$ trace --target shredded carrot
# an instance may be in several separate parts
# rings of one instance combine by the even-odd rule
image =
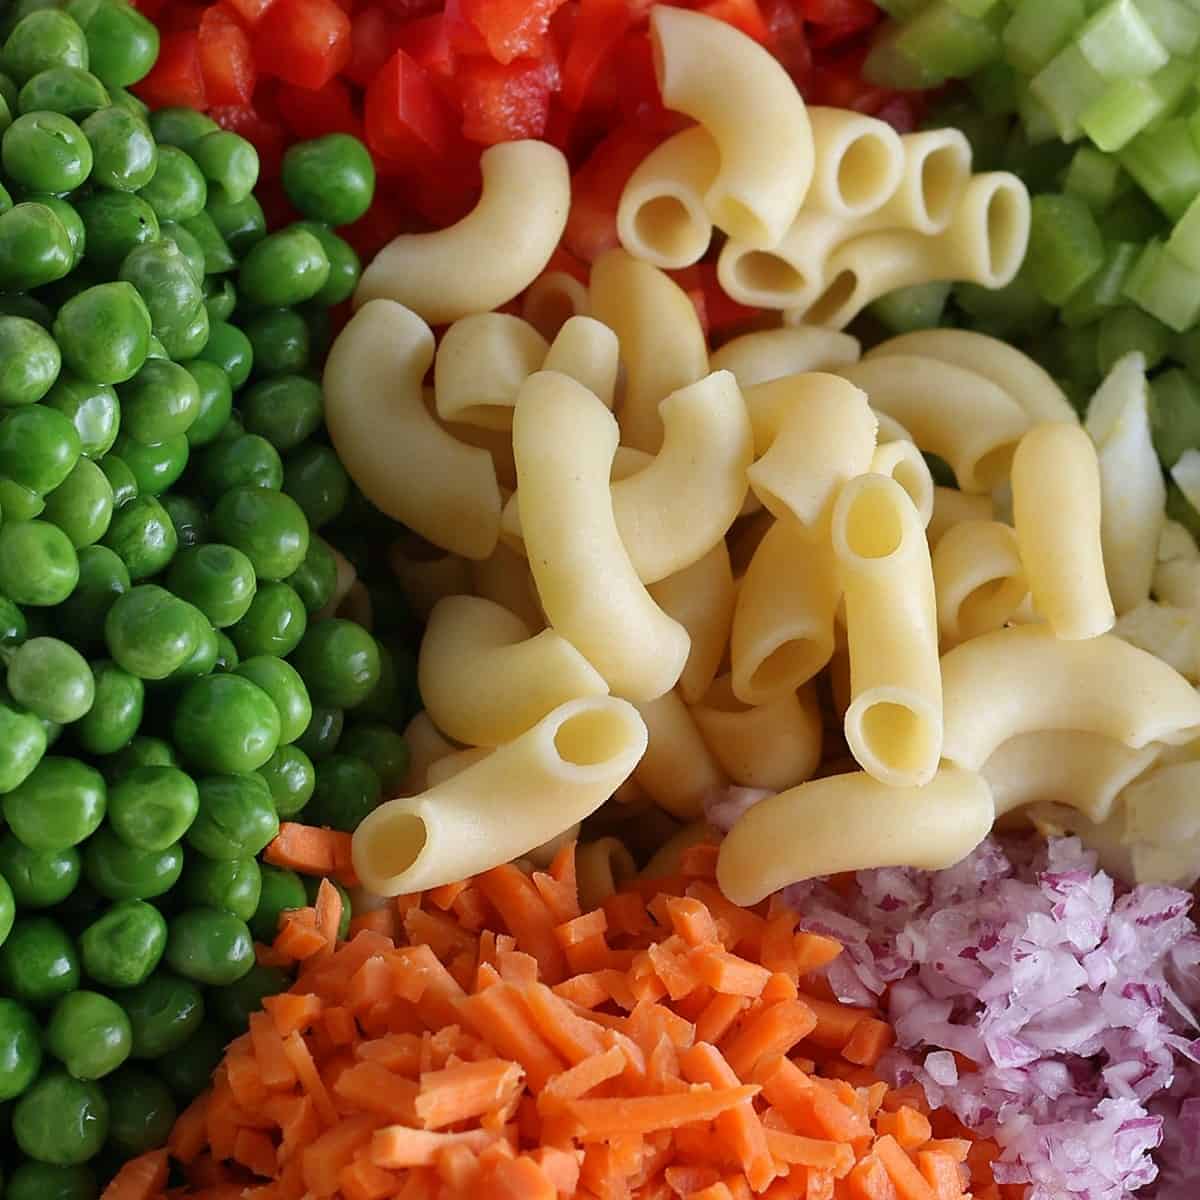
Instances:
[[[103,1192],[100,1200],[151,1200],[165,1189],[168,1175],[168,1150],[162,1149],[145,1153],[125,1163]]]
[[[327,875],[333,872],[338,864],[338,839],[332,830],[290,822],[281,822],[278,834],[263,851],[263,860],[272,865],[293,870],[303,874]]]
[[[757,1065],[763,1058],[787,1053],[816,1027],[816,1019],[809,1005],[798,998],[767,1005],[748,1021],[732,1039],[724,1052],[730,1064],[740,1077],[749,1079]]]

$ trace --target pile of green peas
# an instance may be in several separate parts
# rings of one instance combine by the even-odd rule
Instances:
[[[159,35],[125,0],[16,0],[0,20],[0,817],[0,1189],[7,1200],[91,1200],[122,1160],[164,1143],[178,1108],[204,1088],[223,1048],[265,996],[289,985],[284,972],[255,965],[253,942],[272,940],[281,911],[309,903],[317,883],[257,861],[285,818],[351,830],[407,770],[407,749],[398,731],[416,706],[410,620],[392,588],[373,584],[374,631],[327,613],[338,571],[328,535],[369,579],[373,527],[386,521],[353,488],[324,434],[319,369],[329,336],[329,309],[350,297],[361,271],[354,249],[332,230],[366,212],[375,182],[369,154],[355,139],[339,134],[292,147],[282,168],[285,191],[304,219],[271,233],[254,194],[259,168],[254,146],[189,109],[150,112],[127,90],[153,66]]]

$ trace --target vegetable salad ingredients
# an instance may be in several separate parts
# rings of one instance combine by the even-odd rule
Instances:
[[[300,974],[289,992],[269,998],[228,1052],[211,1088],[179,1116],[167,1147],[194,1183],[185,1196],[223,1185],[275,1196],[389,1197],[433,1191],[452,1196],[696,1195],[712,1200],[754,1194],[950,1200],[971,1191],[984,1200],[1001,1196],[989,1170],[996,1144],[972,1138],[947,1112],[931,1112],[918,1088],[889,1089],[872,1071],[893,1033],[870,1009],[842,1006],[812,984],[812,973],[841,953],[833,938],[795,931],[796,915],[782,905],[744,911],[725,902],[712,884],[713,846],[685,851],[681,875],[610,896],[601,908],[581,914],[576,894],[574,846],[566,846],[546,871],[528,876],[512,864],[355,919],[349,942],[336,936],[342,901],[325,881],[313,906],[286,915],[269,957],[300,960]],[[165,1164],[159,1151],[125,1167],[128,1180],[150,1180],[139,1198],[163,1196]]]

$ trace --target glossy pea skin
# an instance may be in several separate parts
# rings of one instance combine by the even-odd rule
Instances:
[[[120,1066],[130,1053],[132,1037],[129,1021],[123,1009],[108,997],[92,991],[81,990],[60,998],[50,1015],[45,1034],[46,1050],[61,1062],[71,1076],[79,1080],[96,1080],[109,1074]]]
[[[92,178],[94,183],[114,190],[136,192],[150,182],[157,168],[158,150],[148,127],[138,118],[123,108],[111,106],[99,110],[84,119],[80,126],[92,149],[93,157]]]
[[[55,409],[42,405],[31,405],[10,411],[0,422],[0,470],[7,478],[36,493],[43,495],[58,487],[67,477],[80,457],[81,445],[78,433],[69,419]]]
[[[105,619],[105,638],[111,658],[126,670],[142,679],[164,679],[184,663],[195,649],[203,618],[193,607],[157,585],[148,584],[136,586],[117,598],[110,608]]]
[[[26,290],[50,284],[67,276],[74,264],[74,252],[68,231],[50,208],[36,202],[23,202],[0,213],[0,287],[13,291]]]
[[[203,287],[205,302],[211,325],[221,322],[228,322],[236,311],[238,299],[235,286],[227,276],[215,277],[210,274],[205,279]]]
[[[86,70],[89,66],[88,46],[83,31],[71,17],[54,9],[31,12],[16,23],[5,43],[0,60],[0,68],[20,86],[39,71],[56,66],[75,66]]]
[[[209,775],[199,780],[200,811],[186,838],[190,847],[206,857],[222,861],[242,859],[258,854],[278,833],[278,820],[266,782],[259,775]]]
[[[50,755],[44,757],[21,785],[4,795],[0,802],[5,818],[16,837],[31,849],[45,851],[62,850],[85,841],[99,826],[105,814],[107,789],[100,773],[78,759]]]
[[[126,899],[113,904],[79,936],[79,946],[83,969],[90,979],[106,987],[119,988],[136,987],[145,981],[157,967],[165,951],[167,940],[167,927],[165,919],[156,907],[141,899]]]
[[[95,462],[81,457],[63,483],[46,496],[46,506],[43,513],[44,519],[58,526],[68,537],[77,550],[99,541],[105,534],[111,521],[114,505],[113,489],[103,470]]]
[[[314,791],[316,779],[313,763],[304,752],[294,745],[282,745],[257,773],[268,783],[276,812],[282,820],[297,816],[306,806]]]
[[[106,547],[94,544],[77,551],[78,581],[70,596],[55,610],[59,631],[76,645],[92,645],[102,643],[104,636],[104,624],[109,610],[118,597],[130,590],[131,584],[127,568],[117,555]]]
[[[49,330],[53,320],[53,314],[47,305],[35,297],[19,293],[0,294],[0,314],[7,316],[18,316],[33,321],[44,329]],[[7,211],[3,196],[0,196],[0,212]]]
[[[133,377],[145,361],[150,347],[151,315],[136,288],[127,281],[92,286],[74,297],[61,307],[54,323],[53,332],[67,366],[78,376],[92,383],[117,384]],[[139,246],[124,261],[150,246]]]
[[[251,1014],[261,1010],[264,998],[287,989],[291,981],[287,974],[278,968],[261,966],[254,964],[243,976],[230,985],[214,989],[209,993],[210,1005],[213,1017],[222,1024],[231,1036],[243,1033],[247,1030]]]
[[[143,201],[153,209],[160,221],[187,221],[204,211],[208,198],[208,186],[203,174],[188,152],[173,146],[159,144],[155,172],[149,181],[143,185],[140,194]]]
[[[11,695],[17,702],[46,719],[63,725],[78,720],[91,709],[95,694],[94,678],[89,664],[70,644],[57,638],[39,637],[27,640],[8,658],[6,684]]]
[[[315,535],[310,537],[310,544],[303,563],[287,581],[300,597],[310,616],[325,607],[333,596],[337,581],[337,564],[332,550],[325,540]]]
[[[15,920],[16,907],[14,895],[9,884],[0,875],[0,945],[9,936]]]
[[[109,1141],[122,1155],[135,1156],[165,1145],[176,1116],[176,1107],[169,1090],[163,1082],[147,1071],[127,1065],[106,1079],[104,1084],[110,1111]]]
[[[74,1079],[66,1071],[52,1070],[47,1072],[21,1097],[13,1111],[13,1134],[19,1148],[31,1158],[54,1165],[71,1166],[85,1163],[100,1151],[108,1134],[108,1106],[102,1089],[94,1082]]]
[[[188,549],[204,541],[207,530],[207,511],[192,497],[176,492],[168,492],[158,498],[168,514],[175,529],[180,550]]]
[[[198,397],[198,403],[194,419],[186,431],[189,443],[192,448],[208,445],[215,439],[232,413],[232,388],[229,378],[220,366],[202,359],[194,359],[184,367],[193,379]]]
[[[81,876],[81,861],[78,851],[72,848],[55,851],[35,851],[26,846],[10,832],[6,832],[0,839],[0,874],[8,881],[15,903],[24,909],[49,908],[63,901],[72,893]],[[6,1098],[0,1092],[0,1099]]]
[[[211,528],[213,536],[243,551],[251,561],[260,580],[284,580],[303,563],[308,548],[309,528],[302,510],[289,496],[264,488],[241,486],[225,492],[214,506]]]
[[[155,1068],[172,1095],[181,1103],[189,1102],[209,1086],[212,1073],[223,1057],[226,1035],[216,1024],[205,1021],[190,1038],[170,1054],[156,1063]]]
[[[183,1043],[199,1028],[204,1016],[204,1002],[200,992],[193,984],[160,967],[139,987],[121,993],[119,999],[130,1019],[133,1033],[133,1057],[140,1059],[158,1059]]]
[[[205,135],[189,147],[190,153],[212,188],[219,188],[223,198],[236,205],[250,196],[258,179],[259,161],[257,152],[252,144],[237,134],[222,129]]]
[[[332,448],[316,442],[311,442],[294,451],[284,464],[283,490],[295,500],[304,512],[311,529],[320,529],[336,519],[345,506],[350,490],[350,478]]]
[[[351,224],[365,214],[372,201],[375,185],[375,170],[370,154],[361,141],[347,134],[335,133],[292,146],[285,155],[282,166],[282,182],[289,199],[308,218],[334,226]]]
[[[0,316],[0,407],[13,407],[34,404],[43,398],[57,380],[61,369],[61,354],[52,337],[37,322],[18,316]]]
[[[285,911],[307,906],[308,900],[304,885],[299,875],[290,870],[263,864],[261,868],[261,891],[259,903],[250,922],[251,931],[256,939],[267,944],[272,943],[278,931],[279,916]]]
[[[178,844],[160,852],[143,851],[128,846],[106,827],[101,827],[88,841],[82,854],[85,878],[97,892],[111,900],[150,899],[163,894],[173,887],[182,873],[183,851]]]
[[[172,738],[186,762],[202,770],[217,772],[254,772],[268,760],[279,744],[280,717],[270,696],[248,680],[236,675],[214,675],[192,681],[178,698],[172,722]]]
[[[174,557],[167,579],[169,589],[198,608],[215,627],[222,628],[232,625],[243,617],[256,595],[256,579],[252,563],[239,549],[219,543],[205,543],[180,552]]]
[[[200,396],[196,381],[186,368],[166,359],[148,359],[135,376],[118,388],[121,410],[123,431],[135,440],[147,444],[154,444],[187,433],[199,412]]]
[[[75,990],[79,986],[80,972],[78,954],[71,939],[57,922],[47,916],[21,917],[14,924],[8,938],[0,948],[0,983],[9,995],[22,1003],[35,1008],[52,1003],[62,995]]]
[[[92,148],[80,126],[70,118],[58,113],[42,111],[24,114],[11,124],[0,139],[0,160],[9,179],[27,191],[60,194],[69,193],[83,184],[92,172],[94,161]]]
[[[306,730],[297,741],[296,745],[315,763],[333,753],[337,747],[343,732],[345,717],[342,708],[325,706],[314,702],[313,707],[313,716]]]
[[[44,607],[60,604],[70,595],[79,579],[79,565],[77,553],[66,534],[47,521],[6,521],[0,528],[0,591],[22,606]]]
[[[296,448],[321,426],[323,412],[323,397],[319,384],[306,376],[284,375],[260,381],[248,389],[239,401],[247,431],[265,438],[281,454]]]
[[[124,192],[98,190],[78,199],[76,207],[83,222],[85,231],[84,261],[104,272],[114,272],[129,253],[138,246],[156,241],[160,235],[160,224],[155,212],[141,197]]]
[[[42,71],[29,79],[19,91],[17,106],[21,114],[37,111],[50,111],[62,114],[80,122],[92,113],[109,105],[111,98],[103,83],[90,71],[70,66],[56,66]]]
[[[380,654],[378,645],[369,632],[353,622],[332,617],[311,625],[291,658],[293,664],[307,684],[314,703],[351,709],[365,700],[378,680],[380,672]]]
[[[58,1166],[30,1160],[23,1163],[14,1170],[8,1181],[5,1193],[6,1200],[97,1200],[99,1190],[92,1172],[85,1166]]]
[[[371,766],[377,774],[385,794],[394,794],[407,772],[410,759],[409,747],[404,738],[392,728],[381,723],[369,723],[355,726],[345,732],[339,746],[339,751],[343,754],[358,758]]]
[[[129,742],[140,726],[144,712],[145,689],[142,680],[107,659],[91,664],[96,692],[90,711],[76,724],[75,735],[81,747],[90,754],[103,755],[115,753]]]
[[[144,766],[133,770],[111,786],[108,799],[108,820],[113,831],[131,847],[147,851],[164,851],[179,841],[194,821],[199,809],[199,792],[190,776],[173,766]]]
[[[10,1100],[22,1094],[36,1079],[42,1060],[42,1053],[40,1032],[36,1018],[26,1007],[12,999],[0,998],[0,1101]]]
[[[232,489],[244,486],[265,488],[278,491],[283,484],[284,468],[278,453],[267,439],[248,432],[234,438],[216,440],[198,456],[196,466],[196,480],[202,492],[213,501]]]
[[[114,551],[125,564],[131,579],[135,582],[158,574],[170,564],[178,548],[178,540],[172,520],[154,495],[140,495],[125,504],[114,513],[104,538],[104,544]]]
[[[183,254],[197,281],[203,285],[206,276],[204,251],[197,239],[180,223],[172,221],[163,221],[161,225],[161,236],[174,242]]]
[[[240,660],[237,650],[231,639],[224,632],[217,630],[218,657],[213,667],[213,672],[229,673],[237,666]]]
[[[242,977],[254,963],[253,941],[246,923],[229,913],[213,908],[192,908],[177,914],[169,923],[166,959],[169,966],[185,978],[211,986],[227,986]]]
[[[117,753],[106,759],[102,766],[107,781],[111,784],[118,781],[134,769],[145,766],[179,766],[179,760],[171,744],[163,739],[148,735],[137,735]]]
[[[120,413],[116,392],[109,385],[93,383],[64,372],[44,398],[43,405],[57,410],[71,422],[79,437],[82,456],[94,460],[102,459],[112,447],[119,431]]]
[[[294,742],[306,729],[312,713],[307,690],[298,672],[282,658],[272,655],[259,655],[242,660],[235,673],[249,680],[264,691],[271,699],[280,717],[280,745]]]
[[[151,130],[160,145],[169,145],[186,149],[208,133],[216,131],[219,127],[212,119],[197,111],[182,107],[170,107],[154,111],[149,118]]]
[[[311,350],[309,330],[302,316],[293,310],[286,308],[272,308],[253,315],[244,322],[244,332],[251,345],[254,374],[259,378],[301,371],[309,365]]]
[[[78,267],[83,260],[86,236],[86,231],[81,218],[73,205],[66,200],[46,193],[30,194],[25,195],[26,200],[38,203],[50,209],[66,230],[72,253],[72,268]]]
[[[135,478],[139,492],[152,496],[159,496],[175,484],[186,469],[190,453],[186,435],[178,435],[157,443],[148,444],[137,442],[123,434],[119,434],[113,450],[123,461]]]
[[[232,389],[240,389],[249,379],[253,365],[253,350],[250,342],[242,330],[223,320],[216,320],[211,323],[209,342],[201,353],[200,359],[220,367],[226,375]]]
[[[161,339],[170,353],[172,349],[170,339],[184,329],[203,306],[203,297],[200,287],[185,257],[173,241],[161,240],[154,243],[136,247],[124,260],[119,270],[120,279],[133,285],[143,300],[151,317],[152,332]]]
[[[205,275],[219,275],[232,270],[237,266],[237,261],[208,212],[202,211],[180,223],[182,227],[196,243],[203,255]],[[220,318],[226,319],[232,308]],[[228,281],[220,281],[220,287]]]
[[[150,71],[157,57],[160,43],[157,29],[146,17],[129,5],[115,0],[71,0],[66,9],[84,31],[92,70],[111,87],[127,87],[139,81]]]
[[[199,909],[214,909],[230,915],[242,922],[248,921],[257,909],[261,894],[261,874],[258,862],[254,858],[220,861],[193,855],[186,867],[181,884],[181,893],[186,903]]]
[[[308,818],[317,824],[352,833],[365,817],[377,807],[382,795],[382,786],[378,774],[366,761],[338,752],[322,760],[316,767],[316,786],[307,811]]]
[[[48,736],[44,725],[36,715],[23,711],[5,697],[0,700],[0,792],[7,792],[16,788],[31,774],[43,757],[48,747]]]
[[[39,494],[9,479],[0,477],[0,513],[11,521],[30,521],[40,516],[44,509],[44,501]]]
[[[244,616],[228,630],[241,658],[246,659],[261,655],[267,655],[284,658],[294,650],[304,635],[308,622],[304,604],[293,588],[282,582],[268,582],[260,584]]]
[[[329,279],[330,265],[320,241],[310,232],[296,226],[290,226],[257,242],[243,260],[238,280],[239,293],[255,304],[265,307],[290,307],[311,299],[325,286]]]
[[[16,645],[25,640],[28,635],[28,621],[19,607],[6,597],[0,596],[0,647]]]
[[[217,632],[209,623],[205,622],[200,631],[196,646],[192,654],[171,676],[172,682],[196,678],[210,674],[213,670],[219,654],[219,644]]]
[[[256,243],[266,236],[267,224],[263,209],[252,193],[236,203],[221,188],[214,188],[210,193],[206,210],[233,254],[239,258],[243,258]]]

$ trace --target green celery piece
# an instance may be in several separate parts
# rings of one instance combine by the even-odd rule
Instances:
[[[870,311],[889,331],[896,334],[936,327],[940,322],[953,285],[947,282],[931,282],[898,289],[886,294],[871,304]]]
[[[1173,222],[1180,219],[1200,189],[1200,154],[1195,143],[1193,123],[1200,117],[1199,112],[1191,118],[1172,118],[1140,134],[1121,151],[1119,157],[1123,166],[1146,194]]]
[[[1101,375],[1098,363],[1099,322],[1079,329],[1064,330],[1053,339],[1058,343],[1065,374],[1078,388],[1093,391],[1100,381]]]
[[[1056,138],[1051,141],[1036,143],[1031,141],[1020,127],[1013,126],[1004,144],[1003,152],[996,167],[1018,174],[1031,193],[1059,190],[1059,184],[1069,165],[1072,152],[1071,147]]]
[[[1164,231],[1166,224],[1161,214],[1137,186],[1130,186],[1110,207],[1100,218],[1101,231],[1107,242],[1121,241],[1141,244]]]
[[[1200,44],[1200,15],[1178,0],[1137,0],[1138,6],[1157,39],[1173,55],[1192,55]]]
[[[1031,228],[1026,262],[1032,282],[1042,297],[1050,303],[1060,306],[1104,264],[1104,247],[1102,237],[1094,216],[1083,201],[1072,195],[1044,193],[1033,197]]]
[[[1144,247],[1142,253],[1127,277],[1123,289],[1125,296],[1146,313],[1176,333],[1185,332],[1200,319],[1200,278],[1195,271],[1169,252],[1160,241],[1150,241]]]
[[[1128,187],[1128,179],[1115,159],[1089,146],[1082,146],[1074,153],[1063,180],[1063,190],[1080,198],[1097,214],[1104,212],[1119,194],[1123,184]]]
[[[1149,78],[1128,78],[1111,83],[1103,94],[1083,111],[1079,120],[1083,129],[1099,149],[1111,153],[1121,149],[1144,129],[1175,110],[1192,87],[1195,77],[1195,67],[1184,59],[1174,59]]]
[[[1153,442],[1161,462],[1165,465],[1173,465],[1186,450],[1200,447],[1200,384],[1183,368],[1173,368],[1160,374],[1150,383],[1150,417]]]
[[[1076,35],[1075,44],[1094,70],[1109,80],[1151,75],[1167,63],[1169,52],[1156,37],[1150,25],[1134,0],[1110,0],[1088,19]]]
[[[930,65],[910,55],[899,47],[898,40],[907,26],[890,21],[880,26],[862,67],[863,80],[876,86],[898,90],[927,90],[945,82],[945,76],[937,74]]]
[[[969,17],[982,18],[988,15],[990,11],[994,9],[999,0],[950,0],[951,5],[956,9]]]
[[[1192,270],[1200,272],[1200,195],[1197,195],[1174,227],[1166,243],[1167,250]]]
[[[1092,103],[1103,95],[1109,83],[1089,63],[1077,45],[1070,45],[1053,58],[1030,82],[1030,91],[1052,116],[1058,135],[1065,141],[1074,141],[1081,135],[1080,116]]]
[[[1143,355],[1147,370],[1151,370],[1166,358],[1171,339],[1171,332],[1164,324],[1151,315],[1133,306],[1128,305],[1112,310],[1097,325],[1097,365],[1101,375],[1106,376],[1116,362],[1130,352],[1137,351]]]
[[[1030,76],[1035,74],[1066,46],[1072,35],[1085,19],[1085,10],[1082,0],[1017,0],[1011,17],[1003,30],[1002,39],[1007,61],[1021,73]]]
[[[1030,144],[1039,144],[1059,140],[1057,125],[1049,111],[1026,86],[1018,97],[1018,113],[1021,129]]]
[[[976,330],[1002,338],[1012,338],[1032,335],[1053,321],[1054,310],[1040,297],[1030,281],[1027,271],[1023,269],[1011,283],[1002,289],[988,289],[976,284],[961,283],[954,286],[953,298],[958,308],[970,317],[969,325]]]
[[[985,65],[967,81],[967,86],[980,110],[986,115],[992,116],[1005,115],[1016,112],[1023,85],[1016,71],[1004,61],[997,59]]]
[[[968,77],[999,55],[999,40],[992,27],[984,20],[969,16],[960,11],[948,0],[934,0],[931,4],[903,27],[896,40],[896,48],[944,79]]]
[[[1107,247],[1104,265],[1081,286],[1060,311],[1060,318],[1065,326],[1073,329],[1101,320],[1109,311],[1124,303],[1123,286],[1142,249],[1140,244],[1121,242]]]

